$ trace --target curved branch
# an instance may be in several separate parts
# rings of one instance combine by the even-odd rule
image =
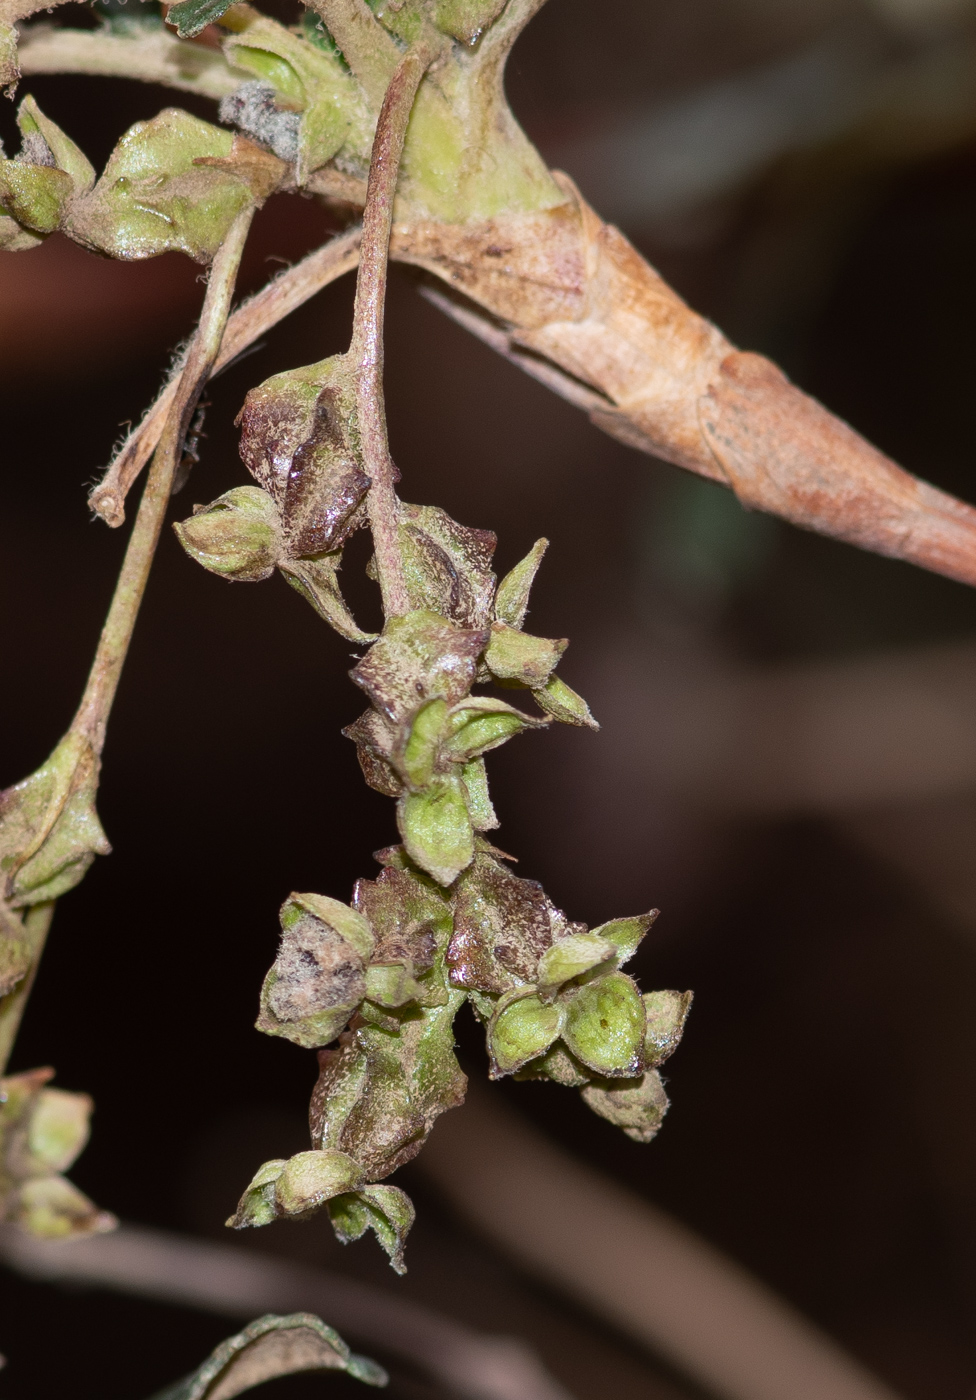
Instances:
[[[106,29],[91,31],[56,27],[46,23],[32,26],[22,33],[19,49],[20,68],[23,75],[70,73],[133,79],[194,93],[218,101],[236,90],[245,77],[233,71],[220,51],[179,39],[169,31],[162,28],[133,33],[112,33]]]

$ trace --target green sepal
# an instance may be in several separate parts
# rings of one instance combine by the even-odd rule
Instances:
[[[32,958],[30,946],[23,937],[23,926],[16,914],[5,907],[0,900],[0,999],[10,993],[21,981],[30,969]]]
[[[612,972],[565,995],[566,1016],[563,1037],[568,1048],[580,1061],[600,1075],[612,1077],[633,1077],[642,1072],[646,1018],[644,1003],[633,980],[622,972]]]
[[[591,713],[585,700],[574,691],[556,675],[551,675],[545,685],[533,689],[533,697],[538,705],[553,719],[559,722],[598,730],[600,726]]]
[[[226,1400],[268,1380],[304,1371],[341,1370],[367,1384],[383,1387],[389,1381],[386,1371],[369,1358],[353,1354],[340,1336],[312,1313],[296,1313],[284,1316],[268,1314],[252,1322],[241,1332],[221,1343],[195,1372],[155,1396],[152,1400],[207,1400],[218,1395]]]
[[[647,1027],[645,1037],[645,1063],[650,1067],[656,1067],[665,1061],[675,1050],[680,1042],[693,999],[693,993],[663,990],[644,994],[643,999],[647,1016]]]
[[[355,621],[341,593],[337,576],[341,561],[341,549],[320,555],[304,558],[290,558],[279,561],[279,570],[286,580],[340,636],[349,641],[361,644],[373,642],[378,634],[364,632]]]
[[[562,1041],[557,1041],[545,1054],[530,1062],[515,1074],[515,1078],[521,1080],[548,1079],[564,1087],[580,1088],[593,1080],[593,1073],[574,1057]]]
[[[542,727],[547,723],[525,715],[505,702],[486,696],[468,696],[452,708],[449,723],[449,735],[444,744],[444,755],[453,761],[465,763],[503,744],[525,729]]]
[[[48,235],[61,226],[75,188],[70,176],[55,167],[0,160],[0,209],[8,214],[21,226],[37,234]]]
[[[243,581],[260,581],[272,576],[283,548],[280,516],[274,501],[266,491],[254,486],[240,486],[229,491],[207,506],[195,506],[193,516],[173,525],[177,538],[188,555],[209,571],[230,580]]]
[[[551,1001],[563,984],[597,967],[615,956],[616,948],[613,942],[594,931],[571,934],[557,941],[543,953],[538,966],[537,981],[540,998],[544,1001]]]
[[[534,637],[502,622],[494,622],[491,628],[491,636],[485,654],[485,662],[492,675],[501,680],[510,680],[534,688],[544,686],[568,645],[568,640],[553,640]]]
[[[343,1244],[359,1240],[368,1228],[373,1230],[379,1243],[386,1253],[395,1272],[401,1275],[405,1274],[404,1249],[406,1237],[415,1220],[415,1210],[409,1196],[398,1187],[383,1185],[368,1185],[355,1192],[336,1197],[329,1202],[328,1209],[336,1236]]]
[[[639,945],[659,915],[660,910],[654,909],[643,915],[612,920],[591,931],[592,935],[607,940],[614,946],[616,961],[618,968],[633,957]]]
[[[460,42],[470,45],[476,43],[483,33],[498,17],[509,0],[435,0],[433,11],[434,23],[438,29]]]
[[[85,735],[69,731],[47,761],[31,776],[0,794],[0,893],[12,906],[21,907],[54,900],[80,882],[97,854],[106,855],[111,851],[95,809],[100,760]]]
[[[406,731],[402,748],[397,761],[397,767],[405,782],[415,791],[423,790],[431,781],[442,742],[449,732],[449,712],[447,702],[438,698],[428,702],[418,710]]]
[[[449,886],[471,862],[474,855],[474,834],[462,780],[454,774],[436,775],[426,790],[419,793],[406,792],[400,797],[397,807],[397,824],[408,854],[424,870],[443,886]]]
[[[29,142],[31,137],[37,136],[42,139],[53,156],[58,168],[70,177],[75,193],[87,193],[95,183],[96,171],[82,151],[57,125],[43,114],[32,95],[28,95],[23,100],[18,111],[17,122],[23,137]]]
[[[462,766],[460,774],[472,826],[476,832],[497,829],[499,823],[490,798],[486,766],[483,758],[477,758]]]
[[[497,541],[492,532],[461,525],[440,508],[403,503],[400,508],[398,535],[408,597],[412,608],[431,611],[463,627],[486,628],[491,623],[495,578],[490,565]]]
[[[494,608],[495,620],[521,630],[527,612],[530,591],[540,564],[548,546],[548,539],[540,538],[534,545],[527,555],[506,575],[498,586]]]
[[[224,1223],[229,1227],[238,1229],[264,1226],[273,1222],[278,1216],[275,1197],[275,1186],[287,1164],[287,1159],[273,1159],[260,1166],[240,1199],[235,1214]]]
[[[25,228],[13,218],[6,215],[0,214],[0,252],[13,252],[28,251],[40,246],[48,235],[38,235]]]
[[[169,8],[166,17],[167,24],[175,27],[179,37],[185,39],[194,38],[210,25],[220,20],[234,0],[181,0]]]
[[[488,1031],[488,1046],[491,1059],[491,1078],[496,1079],[512,1073],[545,1052],[561,1034],[566,1014],[562,1005],[544,1003],[532,987],[515,989],[500,1000],[490,1023]]]
[[[651,1141],[658,1131],[669,1106],[669,1102],[660,1076],[656,1070],[650,1069],[638,1078],[618,1080],[599,1080],[581,1088],[581,1097],[593,1111],[624,1131],[635,1142],[644,1143]]]
[[[426,990],[415,976],[412,963],[371,964],[365,971],[366,999],[375,1005],[386,1008],[397,1008],[411,1001],[420,1002]],[[446,992],[441,993],[441,1005],[446,1001]]]

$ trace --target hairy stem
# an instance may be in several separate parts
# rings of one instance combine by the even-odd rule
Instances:
[[[360,230],[356,227],[332,240],[280,274],[239,307],[228,320],[220,351],[212,366],[211,377],[222,370],[277,323],[335,279],[354,269],[358,265]],[[125,498],[157,445],[187,362],[185,356],[137,427],[129,434],[89,497],[90,508],[114,529],[125,521]]]
[[[226,324],[240,260],[254,210],[250,206],[238,215],[213,262],[197,332],[189,349],[155,454],[85,691],[72,728],[88,735],[96,751],[101,753],[107,721],[162,528],[188,425],[219,351]]]
[[[55,902],[51,901],[33,906],[25,915],[23,923],[26,942],[30,951],[31,963],[29,970],[16,987],[0,1000],[0,1077],[5,1073],[28,999],[30,995],[55,909]]]
[[[433,43],[423,39],[406,52],[389,83],[377,123],[367,187],[350,356],[357,361],[356,396],[364,466],[371,483],[368,498],[368,509],[384,612],[387,617],[405,614],[409,606],[397,531],[398,505],[394,487],[397,475],[389,450],[383,390],[383,329],[389,247],[398,174],[406,130],[420,81],[440,49]]]

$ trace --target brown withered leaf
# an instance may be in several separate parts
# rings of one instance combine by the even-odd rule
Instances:
[[[355,743],[360,766],[367,784],[384,795],[395,798],[399,796],[403,786],[392,765],[391,760],[395,736],[394,731],[376,710],[368,709],[352,724],[342,730],[343,735]]]
[[[493,533],[460,525],[439,508],[406,504],[401,505],[399,533],[408,593],[412,607],[436,612],[463,627],[484,628],[491,624],[495,578],[490,565],[498,541]]]
[[[574,925],[550,902],[538,882],[517,877],[489,855],[479,851],[470,867],[459,878],[455,895],[454,931],[448,947],[447,960],[452,985],[491,994],[499,994],[535,979],[539,956],[558,938],[583,927]]]
[[[569,201],[552,209],[463,225],[420,222],[394,226],[390,254],[398,260],[426,268],[486,307],[502,319],[523,328],[546,326],[550,322],[577,321],[585,309],[586,271],[578,211]]]
[[[319,1053],[320,1073],[310,1104],[310,1127],[314,1146],[346,1153],[363,1166],[370,1181],[381,1180],[418,1154],[438,1115],[463,1102],[467,1081],[454,1055],[453,1020],[463,1000],[463,993],[454,991],[443,1006],[413,1011],[404,1017],[398,1034],[363,1023],[340,1036],[340,1048]]]
[[[416,611],[403,616],[389,619],[380,638],[350,674],[354,682],[366,692],[374,706],[396,724],[402,723],[428,699],[440,698],[453,705],[468,692],[475,678],[478,658],[488,639],[488,630],[458,628],[432,612]]]

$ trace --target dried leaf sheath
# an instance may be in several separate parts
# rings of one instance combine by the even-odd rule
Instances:
[[[569,201],[555,209],[454,227],[433,223],[400,223],[394,229],[392,256],[437,275],[503,323],[485,323],[484,339],[517,361],[524,350],[556,367],[547,381],[559,391],[559,370],[566,374],[566,396],[586,403],[593,423],[625,443],[730,486],[745,505],[778,515],[798,525],[976,585],[976,510],[905,472],[829,411],[791,384],[777,367],[761,356],[740,352],[707,320],[693,312],[613,226],[603,223],[565,176],[559,176]],[[477,331],[472,314],[465,311],[464,324]]]

